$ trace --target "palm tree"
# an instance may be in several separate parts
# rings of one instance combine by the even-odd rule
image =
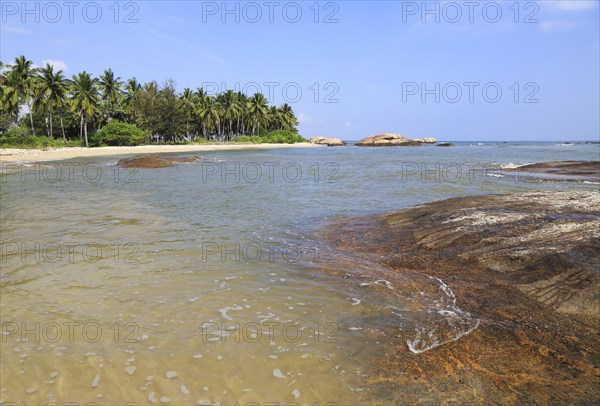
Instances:
[[[207,97],[200,106],[198,113],[203,127],[203,131],[205,139],[208,139],[208,131],[210,131],[212,126],[216,124],[217,130],[217,134],[220,135],[219,129],[220,123],[220,118],[218,109],[216,103],[212,97]]]
[[[141,84],[137,82],[137,80],[135,77],[128,80],[125,86],[125,94],[123,98],[124,110],[130,121],[136,121],[137,113],[139,109],[139,95],[142,90]]]
[[[25,58],[25,56],[21,55],[15,59],[15,62],[11,69],[15,72],[16,77],[12,78],[14,81],[13,85],[17,93],[19,100],[26,102],[28,106],[32,133],[35,134],[31,104],[32,89],[33,85],[33,80],[37,70],[33,66],[33,62]]]
[[[47,64],[44,68],[40,69],[37,79],[39,94],[43,97],[49,119],[49,137],[53,139],[53,111],[55,107],[61,107],[64,105],[66,96],[66,83],[62,69],[55,73],[52,65]],[[66,138],[64,132],[64,128],[61,117],[61,125],[63,129],[63,137],[66,144]]]
[[[85,146],[88,147],[88,138],[87,125],[89,120],[98,109],[99,105],[98,91],[97,87],[98,83],[98,78],[92,78],[91,75],[84,71],[73,77],[71,84],[71,110],[80,117],[80,136],[83,131],[85,135]]]
[[[113,110],[117,105],[120,95],[121,84],[120,77],[115,77],[115,73],[110,69],[108,69],[100,76],[99,83],[102,95],[102,99],[106,107],[105,114],[106,122],[110,121],[114,112]]]
[[[260,125],[265,119],[268,113],[268,102],[266,98],[260,93],[255,93],[253,97],[249,100],[248,105],[248,111],[249,115],[252,119],[253,123],[252,132],[253,136],[257,127],[260,134]]]
[[[223,114],[224,118],[228,121],[229,125],[229,141],[233,133],[233,124],[234,120],[239,119],[241,112],[241,107],[238,100],[237,96],[232,90],[228,90],[223,96]]]
[[[182,103],[182,107],[183,111],[186,121],[186,134],[188,138],[190,135],[190,127],[189,125],[190,121],[193,117],[195,106],[195,100],[194,92],[189,88],[185,88],[181,96],[180,96]]]
[[[291,130],[298,126],[299,123],[294,113],[292,108],[285,102],[278,110],[282,128],[280,129],[287,130]]]
[[[20,109],[19,102],[19,88],[21,81],[17,71],[13,69],[0,76],[2,77],[1,96],[2,96],[0,106],[5,114],[10,118],[8,123],[17,121]]]

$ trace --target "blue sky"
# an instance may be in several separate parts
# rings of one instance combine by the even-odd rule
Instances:
[[[6,63],[23,54],[40,66],[48,60],[70,76],[84,69],[97,75],[110,66],[123,79],[135,76],[140,81],[175,79],[179,91],[185,87],[214,89],[220,86],[254,92],[256,83],[273,104],[289,103],[301,120],[300,131],[305,136],[325,135],[351,140],[382,132],[395,132],[412,138],[429,136],[444,140],[561,140],[600,139],[599,0],[572,1],[440,1],[297,1],[226,2],[174,1],[88,2],[28,2],[0,0],[0,59]]]

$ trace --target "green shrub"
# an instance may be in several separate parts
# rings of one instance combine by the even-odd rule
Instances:
[[[100,130],[93,134],[90,138],[89,142],[91,147],[108,146],[135,146],[144,144],[150,142],[150,133],[133,125],[118,121],[113,119]]]
[[[252,143],[256,144],[265,143],[282,143],[291,144],[300,142],[304,142],[308,141],[296,133],[289,131],[278,130],[259,136],[240,136],[235,139],[236,142]]]
[[[24,127],[14,127],[5,131],[4,131],[0,137],[0,148],[7,148],[39,149],[52,147],[56,148],[63,147],[76,147],[81,146],[80,140],[68,140],[66,146],[63,138],[54,139],[44,136],[32,136],[30,128]]]

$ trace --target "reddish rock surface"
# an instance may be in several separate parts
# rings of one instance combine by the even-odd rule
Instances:
[[[524,177],[531,179],[573,180],[586,180],[600,182],[600,161],[553,161],[549,162],[536,163],[521,166],[504,170],[508,172],[517,172]]]
[[[325,240],[339,247],[341,263],[325,270],[334,274],[364,276],[369,273],[389,281],[396,287],[397,294],[417,296],[424,288],[423,277],[438,278],[453,291],[458,306],[479,321],[474,330],[458,339],[417,354],[407,348],[406,333],[397,328],[380,328],[385,347],[385,356],[373,360],[378,376],[369,380],[371,388],[387,397],[390,403],[403,404],[410,403],[443,404],[449,403],[594,404],[600,399],[600,339],[598,332],[600,321],[600,191],[553,191],[523,193],[511,195],[486,195],[438,201],[400,211],[363,218],[339,221],[325,231]]]

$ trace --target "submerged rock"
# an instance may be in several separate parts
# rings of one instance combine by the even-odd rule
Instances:
[[[597,330],[600,320],[600,191],[552,191],[456,198],[434,202],[400,211],[339,222],[327,231],[326,239],[335,244],[341,254],[349,258],[344,264],[345,275],[357,264],[365,264],[358,274],[373,273],[373,279],[384,280],[398,291],[408,292],[427,293],[421,280],[423,275],[434,280],[467,318],[453,311],[433,308],[432,316],[442,312],[451,316],[449,326],[443,325],[439,330],[460,327],[462,333],[427,351],[412,351],[410,344],[436,339],[437,331],[417,326],[408,338],[398,326],[382,332],[387,337],[397,337],[386,344],[386,356],[375,361],[380,377],[370,383],[397,403],[489,402],[510,403],[595,403],[600,393],[600,338]],[[463,319],[471,324],[462,327]]]
[[[455,145],[451,143],[439,143],[441,144],[437,144],[437,146],[442,147],[454,147]]]
[[[117,166],[124,168],[139,168],[150,169],[171,167],[176,163],[184,163],[195,162],[204,158],[194,156],[188,157],[173,157],[153,155],[147,155],[127,159],[123,159],[117,162]]]
[[[416,141],[397,134],[384,133],[367,137],[362,139],[354,145],[358,146],[421,146],[421,142]]]

